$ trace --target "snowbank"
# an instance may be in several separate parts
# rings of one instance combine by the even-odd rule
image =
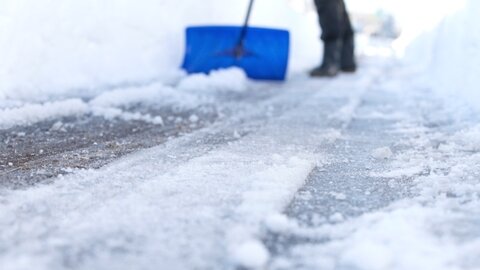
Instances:
[[[228,91],[240,92],[248,90],[248,81],[243,71],[233,68],[213,72],[209,75],[192,75],[181,80],[176,88],[166,86],[161,83],[153,83],[142,86],[125,87],[103,92],[87,101],[79,98],[69,98],[60,100],[35,103],[19,101],[11,105],[7,103],[5,108],[0,107],[0,130],[18,126],[29,125],[52,119],[66,117],[80,117],[86,115],[99,116],[109,120],[120,119],[127,121],[134,120],[163,125],[163,121],[160,115],[153,115],[125,110],[139,104],[150,106],[167,106],[180,107],[185,109],[194,108],[203,103],[214,100],[214,96],[218,93]],[[194,116],[190,121],[194,122],[198,121],[198,116],[196,120]]]
[[[0,12],[0,79],[0,99],[47,100],[53,96],[67,96],[72,97],[96,95],[100,92],[115,87],[150,82],[173,83],[183,76],[178,67],[182,60],[184,48],[184,28],[189,25],[208,24],[241,24],[247,5],[247,0],[210,0],[206,1],[186,0],[179,1],[171,0],[158,1],[154,0],[129,1],[107,0],[103,1],[89,0],[80,1],[72,0],[59,1],[47,0],[3,0]],[[316,61],[318,52],[318,31],[315,16],[306,16],[291,9],[289,1],[261,0],[256,2],[252,20],[254,25],[288,28],[292,33],[292,60],[291,67],[295,69]]]
[[[408,43],[406,39],[412,39],[410,45],[405,50],[406,61],[417,65],[422,69],[426,69],[426,73],[435,88],[446,97],[454,100],[460,98],[469,102],[473,108],[480,109],[480,93],[479,89],[480,79],[478,75],[480,71],[480,32],[476,30],[480,22],[480,2],[475,0],[465,0],[461,1],[442,1],[445,7],[451,7],[436,13],[445,16],[443,20],[439,20],[440,16],[435,16],[425,28],[409,28],[415,30],[408,33],[400,43]],[[435,13],[431,8],[430,13]]]
[[[449,95],[456,96],[460,96],[469,102],[475,109],[480,109],[480,78],[478,75],[480,72],[480,31],[477,30],[480,23],[480,2],[475,0],[469,0],[463,10],[453,16],[446,19],[437,30],[437,38],[434,46],[435,56],[432,62],[432,66],[431,74],[436,82],[435,86],[440,90]]]

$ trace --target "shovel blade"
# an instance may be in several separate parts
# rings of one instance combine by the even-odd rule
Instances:
[[[290,40],[289,32],[285,30],[252,27],[248,27],[246,36],[242,47],[244,53],[240,56],[234,53],[236,47],[243,27],[223,26],[200,26],[198,27],[189,27],[186,31],[186,52],[182,68],[189,73],[208,73],[213,70],[232,67],[238,67],[243,69],[249,78],[261,80],[285,80],[288,64]]]

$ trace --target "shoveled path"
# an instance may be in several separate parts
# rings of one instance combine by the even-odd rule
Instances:
[[[0,269],[193,269],[416,269],[420,262],[428,269],[446,269],[450,266],[478,266],[473,250],[438,238],[438,234],[452,238],[467,235],[472,239],[478,239],[477,218],[479,201],[474,192],[478,184],[474,176],[478,171],[478,156],[458,132],[471,124],[458,112],[454,116],[462,121],[451,119],[450,112],[425,89],[417,88],[411,74],[402,72],[390,59],[368,58],[357,74],[341,76],[333,80],[314,80],[301,76],[293,78],[284,85],[263,85],[263,91],[218,100],[203,126],[190,126],[186,133],[163,141],[164,133],[141,132],[133,136],[132,145],[155,136],[158,145],[117,158],[106,159],[105,166],[70,169],[67,176],[52,177],[47,183],[19,188],[0,187]],[[454,230],[458,216],[467,226],[460,232]],[[457,257],[423,256],[451,252]],[[441,215],[445,206],[451,215]],[[391,226],[390,219],[403,226]],[[384,254],[380,259],[368,254]],[[463,179],[471,179],[468,187]],[[466,206],[459,211],[456,204]],[[87,155],[80,151],[79,158]]]

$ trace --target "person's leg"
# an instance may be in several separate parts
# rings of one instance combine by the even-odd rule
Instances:
[[[318,12],[320,26],[322,31],[321,38],[324,44],[324,50],[322,64],[310,72],[310,76],[321,77],[331,77],[338,74],[340,67],[340,61],[343,36],[343,17],[344,13],[342,7],[342,0],[315,0],[315,4]]]
[[[343,0],[315,0],[315,4],[317,11],[319,19],[320,26],[322,30],[321,38],[323,42],[330,41],[335,41],[341,39],[343,35],[343,27],[344,19],[343,17],[345,13],[344,10]]]
[[[357,67],[355,59],[354,32],[348,13],[343,2],[344,17],[343,15],[344,32],[342,40],[342,45],[341,56],[340,67],[342,71],[347,72],[355,72]]]
[[[318,12],[319,20],[322,31],[321,38],[324,44],[324,52],[322,64],[310,72],[310,76],[316,76],[323,77],[327,76],[331,77],[336,75],[340,69],[347,71],[352,71],[352,63],[354,63],[353,56],[353,49],[354,45],[353,41],[353,31],[343,0],[315,0],[315,4]],[[346,46],[342,46],[344,42]]]

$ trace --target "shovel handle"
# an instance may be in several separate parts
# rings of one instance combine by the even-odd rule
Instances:
[[[253,6],[254,0],[250,0],[247,12],[243,26],[241,31],[237,45],[238,46],[242,47],[246,36],[249,22]]]
[[[247,28],[249,23],[250,17],[252,11],[254,0],[250,0],[246,16],[243,26],[244,30],[245,29]]]

